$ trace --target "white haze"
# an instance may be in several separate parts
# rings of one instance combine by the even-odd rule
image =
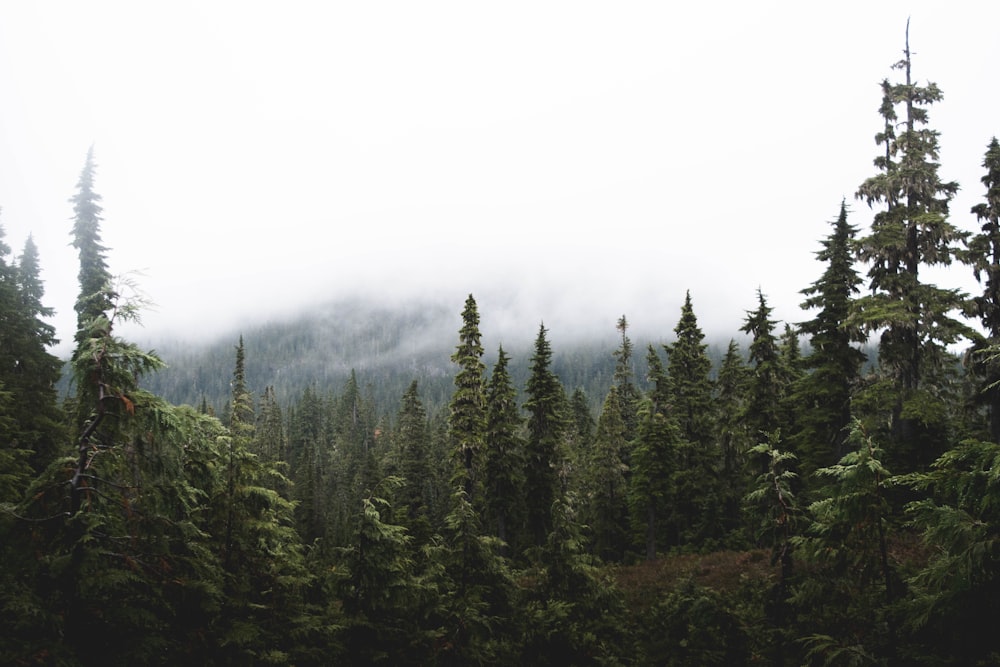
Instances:
[[[103,238],[113,272],[143,271],[135,278],[157,309],[146,312],[143,338],[205,338],[257,322],[282,318],[344,295],[367,295],[374,301],[430,299],[452,305],[457,320],[467,293],[475,293],[489,338],[532,337],[543,320],[554,342],[614,329],[616,318],[626,313],[636,334],[669,337],[688,288],[703,328],[717,335],[734,336],[761,288],[781,320],[802,321],[800,293],[824,268],[813,258],[840,206],[873,171],[881,82],[901,55],[908,16],[915,77],[939,83],[946,99],[931,109],[931,126],[942,134],[942,175],[963,185],[952,207],[954,223],[974,230],[969,208],[983,199],[981,156],[999,128],[996,77],[1000,4],[923,2],[769,3],[425,2],[333,3],[181,2],[5,3],[0,9],[0,221],[16,254],[30,232],[39,246],[49,302],[62,340],[71,341],[77,262],[69,242],[72,194],[88,148],[93,144],[99,167],[95,189],[104,197]],[[974,289],[967,269],[942,272],[942,284]],[[853,203],[851,221],[864,230],[872,216],[866,207]]]

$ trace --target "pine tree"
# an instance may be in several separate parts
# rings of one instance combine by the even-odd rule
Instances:
[[[63,426],[63,413],[57,406],[56,385],[61,375],[62,361],[47,350],[57,343],[54,326],[43,320],[54,315],[54,310],[43,305],[44,287],[40,277],[39,251],[30,235],[18,260],[16,273],[20,304],[23,336],[18,345],[17,380],[8,386],[15,392],[17,403],[25,407],[17,416],[25,443],[32,452],[31,462],[35,471],[40,472],[58,456],[65,437]]]
[[[638,405],[642,397],[640,392],[635,383],[635,374],[632,361],[633,345],[627,334],[628,323],[624,314],[617,321],[616,328],[621,337],[619,348],[615,352],[616,365],[613,380],[619,403],[619,408],[624,428],[625,442],[629,443],[634,439],[638,421]],[[628,453],[626,449],[624,462],[628,463]]]
[[[856,300],[854,321],[867,332],[882,331],[879,349],[880,364],[886,376],[885,390],[892,395],[891,431],[894,460],[917,466],[932,462],[943,438],[943,417],[949,410],[933,383],[935,377],[955,364],[946,347],[969,335],[969,328],[950,315],[963,306],[964,295],[957,290],[938,287],[923,280],[920,269],[950,264],[957,251],[956,244],[966,236],[948,221],[948,204],[959,188],[956,182],[943,181],[938,174],[938,132],[927,128],[928,106],[942,99],[941,90],[932,82],[922,87],[911,78],[911,56],[907,34],[904,58],[893,66],[905,73],[903,83],[882,82],[883,99],[880,111],[885,126],[875,137],[885,152],[874,160],[879,173],[863,182],[855,195],[870,207],[883,206],[874,216],[870,234],[858,241],[858,256],[869,264],[870,294]]]
[[[619,561],[623,558],[627,544],[628,510],[628,490],[627,477],[628,467],[625,461],[627,446],[625,421],[621,412],[622,403],[616,385],[611,385],[598,422],[594,443],[589,453],[583,486],[586,494],[583,505],[583,522],[590,527],[592,552],[605,561]]]
[[[985,338],[977,341],[972,350],[973,370],[980,380],[978,397],[987,405],[990,437],[993,441],[1000,443],[1000,388],[997,384],[1000,379],[1000,364],[995,353],[1000,347],[1000,143],[994,136],[987,149],[983,164],[987,173],[981,180],[986,189],[985,201],[973,207],[972,211],[981,224],[980,232],[971,238],[968,245],[968,258],[977,281],[985,280],[983,293],[971,299],[985,333]]]
[[[867,653],[885,656],[891,663],[897,654],[896,631],[892,607],[897,598],[898,576],[889,555],[889,522],[891,510],[887,495],[892,476],[883,463],[883,453],[860,422],[854,421],[848,443],[854,448],[835,465],[820,469],[814,474],[829,484],[822,497],[808,506],[812,519],[803,536],[792,538],[803,558],[813,563],[811,576],[796,593],[795,602],[810,618],[810,627],[820,632],[809,640],[810,653],[832,661],[849,646],[859,643]]]
[[[688,291],[681,312],[681,316],[674,330],[678,339],[672,344],[664,346],[668,356],[667,372],[670,410],[680,430],[671,472],[673,479],[674,539],[681,544],[702,544],[706,538],[714,532],[716,523],[713,508],[718,503],[717,448],[714,439],[714,406],[712,396],[711,361],[707,356],[703,333],[698,325]]]
[[[633,526],[641,537],[647,561],[656,557],[658,547],[667,545],[661,539],[672,519],[672,501],[675,496],[673,486],[673,472],[676,465],[677,451],[683,437],[670,409],[670,396],[668,377],[661,361],[653,347],[649,346],[647,355],[650,379],[652,388],[641,404],[639,426],[633,454],[634,469],[629,492],[629,503]]]
[[[789,631],[790,613],[787,600],[791,590],[793,570],[793,538],[800,534],[803,518],[794,491],[797,475],[794,470],[796,461],[794,454],[779,450],[777,433],[771,433],[766,440],[750,450],[752,455],[766,460],[766,468],[755,480],[753,487],[744,499],[747,511],[756,522],[754,537],[757,543],[772,548],[772,562],[780,565],[779,579],[770,594],[765,606],[766,617],[773,630],[764,643],[772,647],[774,665],[785,665],[786,646],[792,643]]]
[[[478,471],[482,464],[480,460],[484,447],[486,423],[484,365],[482,361],[483,351],[479,329],[479,317],[476,303],[471,293],[467,298],[462,315],[463,325],[460,331],[460,341],[451,359],[461,368],[455,378],[455,390],[450,405],[449,427],[455,453],[459,463],[456,473],[461,479],[461,483],[470,501],[475,505],[480,505],[481,487]]]
[[[934,656],[940,664],[990,664],[996,662],[1000,649],[995,629],[1000,612],[1000,562],[996,557],[1000,539],[1000,448],[997,443],[969,440],[947,451],[928,469],[904,477],[902,482],[918,492],[922,499],[910,503],[906,509],[912,525],[921,531],[930,558],[908,579],[909,596],[905,604],[908,623],[913,629],[913,655]]]
[[[430,651],[429,642],[423,638],[419,622],[425,608],[426,587],[417,577],[410,547],[411,539],[404,527],[386,522],[383,517],[391,507],[386,497],[401,480],[389,477],[373,489],[376,494],[358,500],[359,511],[352,515],[353,530],[348,547],[342,549],[345,571],[338,580],[345,619],[340,631],[341,639],[350,663],[362,665],[374,664],[413,665],[424,664]]]
[[[73,205],[75,217],[72,233],[72,245],[77,249],[79,257],[79,278],[80,291],[74,307],[77,314],[77,343],[81,342],[80,336],[90,329],[94,320],[103,316],[113,307],[114,295],[110,291],[112,280],[105,257],[106,249],[102,244],[100,229],[102,208],[100,204],[101,196],[94,191],[94,180],[96,168],[92,146],[88,151],[85,163],[77,185],[77,193],[69,200]]]
[[[758,288],[758,308],[754,311],[748,311],[745,323],[741,330],[753,337],[748,350],[751,370],[747,392],[748,400],[742,417],[754,444],[771,432],[782,427],[782,405],[788,386],[788,375],[780,353],[779,343],[774,334],[776,322],[770,318],[772,309],[767,303],[765,295]]]
[[[670,401],[683,437],[691,443],[705,450],[711,446],[713,435],[712,382],[710,377],[712,364],[706,352],[707,348],[693,308],[691,297],[688,290],[681,311],[681,316],[674,330],[676,337],[675,342],[664,347],[668,355],[667,371],[669,380]]]
[[[402,483],[396,494],[396,507],[402,524],[409,528],[418,546],[429,538],[431,530],[431,508],[434,502],[429,446],[430,437],[426,411],[419,395],[418,380],[413,380],[403,396],[397,422],[395,442],[398,472],[402,477]]]
[[[856,229],[847,222],[847,205],[842,202],[839,215],[830,234],[822,243],[822,249],[816,253],[817,259],[827,264],[821,277],[802,292],[808,298],[800,305],[805,310],[819,309],[814,318],[799,325],[802,332],[809,336],[811,354],[802,361],[809,372],[798,381],[792,391],[796,412],[796,428],[788,440],[799,454],[804,473],[831,465],[846,453],[846,441],[851,420],[851,398],[866,356],[855,346],[866,338],[863,331],[849,321],[854,296],[862,280],[854,268],[852,245]]]
[[[523,493],[525,480],[524,453],[524,443],[520,434],[522,423],[516,400],[516,392],[508,371],[509,357],[500,345],[497,361],[492,370],[487,389],[487,425],[483,467],[483,476],[485,483],[483,517],[489,531],[505,543],[509,543],[516,537],[510,529],[524,516],[525,509]]]
[[[559,474],[562,463],[562,440],[566,426],[565,394],[561,383],[551,370],[552,350],[546,336],[548,330],[542,325],[536,338],[526,390],[527,396],[525,407],[528,413],[527,428],[525,480],[525,495],[527,506],[527,532],[529,540],[536,545],[542,545],[552,527],[552,505],[560,497]]]
[[[740,513],[740,502],[745,492],[744,467],[751,440],[748,426],[743,417],[747,410],[748,398],[749,370],[744,363],[738,344],[734,340],[730,340],[726,353],[720,365],[715,387],[715,396],[718,416],[717,433],[719,452],[719,473],[721,510],[720,533],[732,534],[739,525]]]
[[[19,297],[16,278],[16,267],[11,266],[7,260],[11,248],[4,242],[5,231],[0,224],[0,426],[3,439],[0,443],[0,461],[4,484],[0,492],[0,498],[11,501],[19,499],[26,486],[30,471],[27,463],[31,452],[23,434],[24,429],[17,418],[17,410],[14,401],[14,391],[7,389],[17,382],[20,357],[16,352],[24,332],[21,326],[23,319],[21,311],[18,307]]]

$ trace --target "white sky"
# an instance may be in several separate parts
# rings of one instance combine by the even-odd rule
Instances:
[[[908,15],[915,78],[940,84],[946,99],[931,110],[931,126],[942,133],[942,175],[963,185],[951,211],[953,223],[974,230],[969,208],[983,199],[981,160],[991,136],[1000,133],[998,72],[1000,3],[938,2],[747,3],[591,2],[4,2],[0,9],[0,220],[17,255],[30,231],[39,245],[48,298],[62,339],[71,341],[77,262],[70,244],[71,196],[91,143],[99,165],[95,189],[104,197],[103,238],[113,273],[142,270],[139,283],[158,308],[145,316],[144,338],[218,333],[252,316],[268,319],[343,293],[420,294],[451,300],[457,317],[467,293],[477,294],[485,335],[516,321],[530,339],[543,319],[555,344],[583,329],[613,333],[616,318],[627,313],[635,332],[671,335],[687,288],[704,329],[734,336],[760,285],[781,320],[802,321],[799,292],[823,271],[814,256],[841,204],[874,169],[880,85],[901,54]],[[974,288],[967,270],[955,267],[939,284]],[[858,202],[850,221],[865,230],[872,213]],[[500,297],[496,284],[514,287],[513,297]]]

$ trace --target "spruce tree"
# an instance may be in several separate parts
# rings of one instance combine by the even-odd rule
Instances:
[[[717,450],[714,440],[714,406],[712,398],[711,361],[707,356],[704,336],[698,324],[688,292],[681,310],[681,316],[674,330],[677,337],[675,343],[663,346],[668,353],[668,381],[670,410],[680,429],[680,436],[672,465],[674,522],[674,539],[681,544],[701,544],[714,530],[715,524],[713,508],[718,502]]]
[[[963,307],[964,295],[958,290],[937,287],[925,280],[920,270],[950,264],[965,234],[948,221],[948,206],[959,185],[938,175],[939,133],[927,127],[929,106],[943,98],[936,84],[919,85],[912,77],[908,33],[903,59],[892,67],[903,72],[903,82],[882,81],[882,128],[875,141],[885,149],[874,161],[879,173],[863,181],[855,196],[872,208],[879,207],[871,223],[871,233],[857,242],[859,258],[869,265],[870,294],[856,299],[854,321],[867,332],[881,331],[879,359],[892,406],[890,418],[894,460],[914,467],[931,462],[944,439],[945,419],[949,409],[934,387],[935,378],[955,364],[946,347],[969,335],[969,328],[951,315]]]
[[[500,345],[497,361],[492,370],[487,389],[487,427],[483,466],[483,476],[485,484],[483,517],[487,530],[504,542],[509,543],[516,537],[510,529],[524,515],[525,509],[523,494],[525,480],[524,455],[524,443],[521,433],[522,421],[516,401],[516,393],[508,369],[509,357]]]
[[[988,146],[983,163],[986,173],[981,180],[986,189],[985,201],[974,206],[972,210],[981,224],[980,232],[971,238],[968,245],[968,257],[977,281],[985,281],[982,293],[971,300],[984,331],[984,338],[977,340],[972,353],[972,369],[979,380],[978,395],[981,402],[985,403],[988,413],[990,439],[1000,444],[1000,378],[1000,365],[997,354],[1000,349],[1000,143],[995,136]]]
[[[838,219],[832,223],[833,229],[816,254],[818,260],[827,264],[822,276],[802,292],[807,298],[800,306],[807,310],[819,309],[814,318],[799,325],[802,332],[809,336],[811,354],[802,361],[808,372],[798,380],[792,390],[793,402],[796,406],[796,428],[789,438],[790,444],[798,454],[805,472],[831,465],[846,453],[846,442],[851,416],[851,398],[866,356],[856,346],[867,338],[862,328],[849,321],[853,300],[862,280],[855,269],[852,246],[856,229],[847,222],[847,204],[842,202]]]
[[[715,396],[718,418],[716,435],[719,451],[719,471],[721,512],[720,523],[720,533],[733,534],[739,524],[741,499],[745,493],[745,480],[743,472],[748,450],[752,445],[748,426],[744,418],[748,401],[749,370],[745,364],[738,344],[731,339],[720,366],[715,387]]]
[[[429,445],[430,437],[426,411],[420,398],[417,380],[413,380],[402,397],[394,443],[397,461],[397,471],[402,477],[402,483],[396,494],[396,509],[401,523],[409,528],[418,545],[423,544],[431,535],[431,518],[430,509],[434,502],[434,486],[432,481]]]
[[[644,545],[645,559],[655,559],[659,547],[672,546],[665,542],[666,527],[672,524],[672,511],[674,498],[673,473],[676,468],[677,451],[682,441],[682,434],[671,411],[668,375],[653,346],[649,346],[647,355],[651,388],[641,405],[639,427],[633,451],[633,474],[629,490],[629,507],[638,542]],[[676,542],[676,534],[671,541]]]
[[[627,479],[628,467],[625,461],[627,446],[625,421],[621,412],[621,402],[616,385],[611,386],[598,421],[594,443],[589,452],[584,478],[583,521],[590,528],[592,552],[604,561],[619,561],[623,558],[627,544],[628,512],[628,488]]]
[[[450,403],[449,431],[458,465],[456,473],[470,501],[475,505],[481,504],[479,485],[483,484],[478,475],[484,446],[486,423],[484,365],[482,361],[483,351],[479,329],[479,317],[476,303],[471,293],[467,299],[462,313],[463,325],[459,333],[460,341],[451,358],[460,368],[455,378],[455,390]]]
[[[787,374],[780,353],[778,339],[774,336],[775,321],[770,318],[772,311],[762,291],[758,288],[758,306],[756,310],[747,312],[745,323],[741,330],[752,337],[749,349],[749,359],[752,371],[747,389],[748,398],[743,415],[744,422],[754,445],[771,432],[781,427],[781,406],[787,387]]]
[[[707,348],[693,308],[691,296],[687,291],[680,318],[674,329],[676,341],[664,347],[668,356],[667,372],[669,380],[669,392],[674,414],[684,438],[704,450],[708,450],[711,445],[713,433],[712,385],[711,376],[712,364],[706,352]]]
[[[17,347],[18,361],[15,372],[16,379],[7,386],[15,393],[17,403],[25,408],[18,411],[18,419],[25,445],[32,451],[31,460],[34,469],[39,472],[57,457],[64,441],[63,414],[57,405],[56,386],[60,378],[63,362],[47,350],[58,342],[55,336],[55,327],[43,319],[53,316],[54,311],[43,304],[44,288],[41,278],[38,250],[31,236],[26,239],[16,267],[16,277],[18,286],[21,333]]]
[[[551,369],[552,352],[545,327],[541,325],[535,342],[526,389],[527,397],[524,408],[528,411],[525,471],[525,497],[527,505],[527,532],[529,540],[537,546],[543,545],[552,526],[552,508],[561,491],[559,479],[563,456],[562,440],[566,426],[566,399],[562,385]]]
[[[638,419],[637,415],[641,394],[635,383],[635,372],[632,358],[633,352],[633,345],[627,334],[628,324],[626,317],[622,315],[615,326],[621,337],[619,347],[615,352],[616,365],[613,380],[619,404],[619,409],[624,427],[624,434],[626,443],[630,443],[634,439],[637,427]],[[628,463],[628,453],[626,449],[624,462]]]
[[[94,181],[96,170],[93,146],[88,151],[85,163],[77,184],[77,192],[69,201],[73,204],[74,222],[72,233],[72,246],[77,249],[79,257],[79,271],[78,276],[80,291],[74,307],[77,314],[77,343],[81,342],[80,336],[89,330],[92,321],[103,316],[113,305],[114,297],[111,292],[112,280],[105,257],[106,249],[102,244],[100,225],[102,218],[101,196],[94,191]]]

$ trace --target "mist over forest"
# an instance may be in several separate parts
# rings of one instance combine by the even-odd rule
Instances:
[[[767,289],[720,259],[730,248],[713,229],[699,229],[703,243],[669,246],[673,274],[693,283],[677,290],[632,256],[603,251],[607,226],[557,231],[551,220],[524,266],[497,260],[516,280],[478,283],[472,272],[494,227],[451,221],[448,231],[468,233],[446,248],[469,273],[432,272],[440,291],[378,264],[377,243],[363,255],[377,281],[350,283],[310,301],[305,292],[325,289],[270,268],[263,255],[243,258],[267,288],[232,290],[251,307],[240,326],[221,296],[218,321],[210,319],[214,285],[192,269],[177,276],[199,287],[175,327],[136,328],[148,308],[137,276],[116,276],[102,226],[115,209],[103,198],[95,148],[88,150],[68,203],[76,276],[72,336],[60,336],[42,277],[47,260],[30,234],[16,250],[0,227],[0,665],[766,665],[982,666],[1000,664],[1000,207],[1000,140],[983,136],[976,159],[975,203],[957,207],[960,184],[948,179],[934,113],[946,99],[938,85],[915,75],[908,24],[902,54],[872,97],[867,172],[848,198],[818,224],[810,280],[782,287],[802,308],[778,310]],[[206,255],[240,248],[231,230],[180,239]],[[798,262],[776,238],[756,260],[774,270]],[[704,292],[747,296],[745,307],[724,311]],[[350,176],[381,195],[383,186],[371,164]],[[276,251],[304,240],[277,232],[271,236]],[[402,263],[405,270],[435,260],[419,251]],[[407,182],[399,188],[418,204],[427,193]],[[602,279],[576,274],[601,259]],[[542,261],[587,246],[571,262]],[[328,260],[317,248],[295,257]],[[709,282],[680,269],[698,265]],[[374,208],[399,206],[388,194]],[[401,235],[426,241],[417,226]]]

